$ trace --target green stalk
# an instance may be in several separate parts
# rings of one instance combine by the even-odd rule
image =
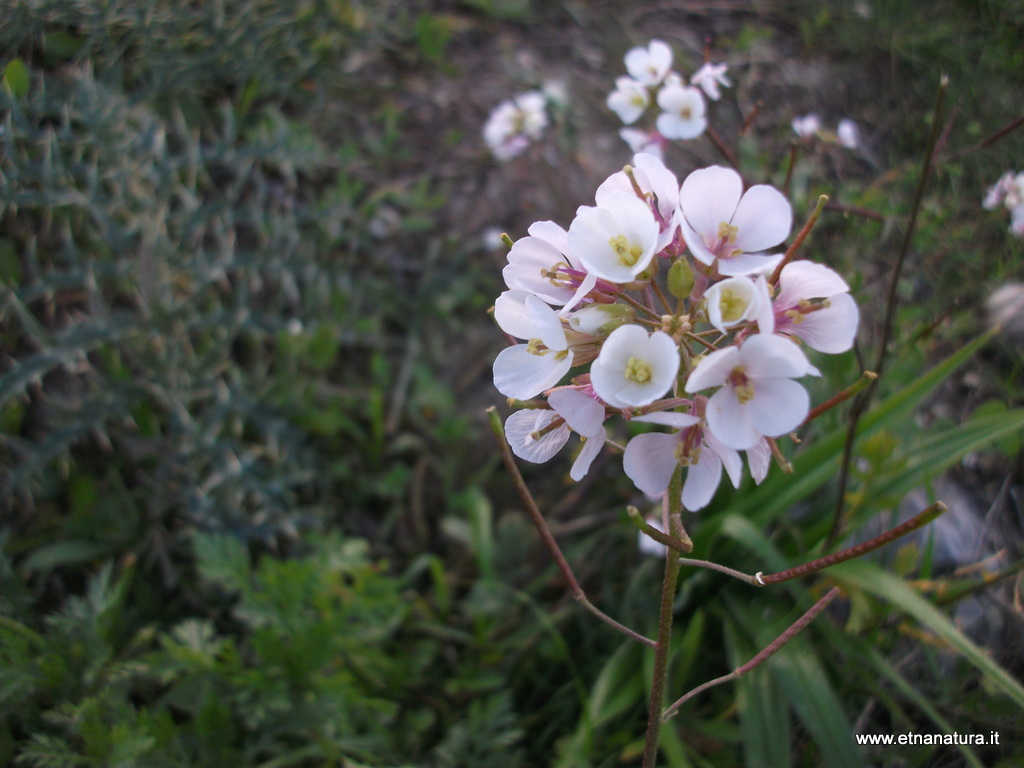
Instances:
[[[675,592],[680,569],[678,554],[671,548],[667,548],[659,616],[659,623],[648,712],[648,721],[643,754],[643,768],[655,768],[662,717],[664,690],[667,674],[669,650],[672,627]],[[682,468],[677,466],[667,490],[664,503],[667,509],[667,528],[673,537],[680,540],[688,540],[679,520],[682,509]]]

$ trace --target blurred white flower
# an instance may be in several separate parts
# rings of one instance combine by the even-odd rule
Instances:
[[[686,140],[695,138],[703,133],[707,125],[705,114],[706,106],[702,92],[697,88],[683,85],[667,84],[658,91],[657,102],[663,111],[655,121],[658,132],[667,139]]]
[[[659,84],[665,77],[671,67],[672,61],[672,52],[670,47],[662,41],[656,39],[650,41],[646,48],[638,47],[629,50],[624,57],[624,62],[628,73],[635,80],[644,85],[653,86]]]
[[[794,131],[800,138],[810,138],[816,135],[821,128],[821,122],[819,116],[813,113],[800,117],[794,118],[791,124]]]
[[[729,87],[733,84],[725,74],[727,68],[727,64],[714,64],[710,62],[706,62],[691,78],[691,84],[700,87],[710,100],[717,101],[721,97],[719,86]]]
[[[856,122],[850,119],[842,119],[837,126],[837,138],[840,144],[845,148],[853,150],[859,148],[860,144],[860,135],[859,128]]]
[[[509,160],[522,152],[532,140],[538,139],[548,122],[545,96],[537,91],[531,91],[516,96],[499,104],[491,113],[483,129],[483,137],[495,158],[501,161]]]
[[[643,114],[650,102],[650,98],[647,88],[629,76],[623,76],[616,79],[616,89],[607,98],[607,106],[616,113],[624,124],[628,125],[634,122]]]

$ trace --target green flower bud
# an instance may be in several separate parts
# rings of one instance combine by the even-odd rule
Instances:
[[[688,263],[685,258],[680,258],[670,267],[667,277],[667,286],[670,293],[675,297],[679,299],[684,299],[689,297],[694,285],[694,275]]]

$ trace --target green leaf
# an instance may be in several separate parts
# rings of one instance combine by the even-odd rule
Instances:
[[[900,579],[893,576],[875,564],[869,562],[855,560],[832,567],[829,572],[829,576],[850,589],[862,589],[892,604],[949,644],[980,670],[991,683],[1024,709],[1024,687],[1005,670],[993,661],[985,651],[960,632],[949,618]]]
[[[4,86],[13,97],[21,99],[28,94],[30,87],[30,76],[27,68],[23,61],[19,58],[13,58],[7,65],[4,70],[2,81]]]

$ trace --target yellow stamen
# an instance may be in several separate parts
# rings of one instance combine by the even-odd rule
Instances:
[[[629,242],[625,235],[621,234],[610,238],[609,243],[618,258],[620,264],[631,267],[636,264],[643,252],[642,247]]]
[[[632,357],[628,360],[625,372],[625,377],[637,383],[643,384],[649,382],[651,378],[651,366],[646,362]]]

